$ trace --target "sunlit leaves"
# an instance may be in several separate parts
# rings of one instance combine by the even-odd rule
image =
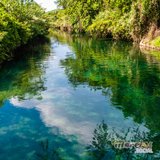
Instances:
[[[29,41],[28,40],[33,38],[39,35],[43,35],[47,33],[48,28],[48,24],[46,20],[45,21],[44,11],[38,4],[32,1],[26,0],[28,1],[14,0],[0,0],[0,41],[0,57],[1,55],[0,61],[9,58],[6,56],[11,56],[13,50],[21,45],[25,44]]]
[[[160,26],[160,4],[159,0],[140,0],[142,1],[136,0],[96,0],[57,0],[58,5],[62,7],[61,8],[65,12],[65,16],[69,17],[68,23],[69,21],[75,33],[82,32],[88,33],[93,36],[103,37],[107,38],[112,37],[115,39],[124,39],[131,40],[139,42],[142,38],[148,31],[148,29],[153,22],[156,26]],[[61,10],[58,11],[61,12]]]

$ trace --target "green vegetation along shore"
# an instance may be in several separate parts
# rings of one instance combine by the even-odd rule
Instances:
[[[0,64],[2,61],[9,60],[14,54],[14,50],[23,45],[28,43],[28,41],[36,37],[41,36],[48,35],[48,28],[55,29],[59,29],[67,32],[76,34],[80,34],[84,33],[90,36],[100,38],[112,38],[117,40],[121,39],[136,42],[140,44],[144,48],[150,48],[160,50],[160,0],[92,0],[56,0],[58,8],[55,10],[46,13],[42,7],[32,0],[0,0]]]
[[[103,38],[123,39],[140,43],[141,46],[150,48],[160,49],[160,1],[158,0],[57,0],[58,9],[49,13],[50,16],[55,18],[51,22],[53,27],[66,31],[76,33],[86,33],[92,36]]]
[[[10,59],[13,55],[13,51],[17,48],[25,44],[30,40],[38,36],[43,36],[47,34],[48,32],[48,23],[46,20],[45,15],[45,11],[36,3],[32,0],[0,0],[0,62]]]

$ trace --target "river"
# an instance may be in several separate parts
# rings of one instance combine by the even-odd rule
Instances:
[[[160,98],[160,58],[147,52],[142,51],[128,42],[117,42],[109,40],[97,40],[85,37],[74,37],[61,33],[54,32],[50,37],[50,42],[43,44],[35,44],[22,50],[18,57],[2,65],[0,69],[0,154],[0,160],[30,160],[41,159],[45,160],[56,159],[74,160],[99,159],[115,159],[118,157],[125,159],[129,155],[129,159],[133,159],[138,156],[143,159],[147,159],[151,158],[155,159],[160,157]],[[111,146],[112,139],[116,140],[133,141],[146,141],[153,142],[153,154],[134,154],[134,152],[124,150],[118,151]]]

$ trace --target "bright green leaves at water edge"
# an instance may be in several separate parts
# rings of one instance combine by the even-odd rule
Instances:
[[[7,59],[12,56],[12,51],[18,47],[25,44],[31,39],[37,36],[45,35],[47,33],[48,29],[48,24],[45,18],[44,10],[36,3],[34,1],[26,0],[28,1],[12,0],[0,0],[0,62]]]
[[[65,30],[71,30],[74,32],[85,32],[93,36],[104,37],[112,37],[115,39],[125,39],[137,41],[140,41],[145,34],[147,34],[151,24],[155,24],[158,28],[160,25],[160,4],[159,0],[128,0],[79,0],[57,0],[57,4],[62,8],[56,11],[52,12],[54,19],[53,27],[59,27]]]

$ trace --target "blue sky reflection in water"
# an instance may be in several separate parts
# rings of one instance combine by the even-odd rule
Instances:
[[[61,155],[67,159],[85,159],[86,155],[85,148],[91,141],[93,136],[93,132],[97,125],[104,121],[110,127],[118,130],[120,134],[123,134],[123,130],[127,130],[129,128],[139,127],[139,130],[146,132],[151,129],[154,133],[158,132],[156,127],[150,128],[150,124],[142,119],[151,118],[147,115],[139,120],[142,117],[136,119],[136,112],[140,112],[137,109],[130,113],[125,107],[130,103],[132,109],[140,104],[133,104],[128,100],[132,96],[137,96],[138,93],[143,98],[144,98],[141,90],[136,88],[130,95],[122,95],[121,99],[116,104],[114,99],[116,96],[112,86],[118,85],[119,74],[114,65],[117,61],[117,58],[126,65],[128,65],[127,71],[122,67],[120,73],[128,78],[132,79],[130,73],[132,68],[129,68],[132,64],[124,60],[120,49],[118,53],[117,54],[119,47],[112,42],[108,42],[108,46],[112,45],[112,49],[110,53],[106,53],[108,50],[104,48],[104,42],[97,42],[97,45],[92,46],[92,41],[88,41],[87,48],[80,40],[63,37],[55,37],[56,38],[51,38],[51,49],[50,54],[40,61],[37,59],[40,57],[28,57],[27,61],[35,63],[38,70],[44,69],[44,72],[40,72],[42,75],[37,76],[43,80],[44,89],[37,94],[42,98],[37,98],[33,95],[30,99],[20,98],[21,96],[15,94],[8,97],[0,109],[0,121],[1,125],[0,132],[0,152],[1,154],[0,159],[17,160],[24,158],[25,159],[36,159],[36,153],[40,150],[39,145],[42,140],[48,139],[51,146],[51,148],[58,148]],[[145,69],[145,65],[149,63],[146,73],[153,74],[153,67],[156,75],[160,72],[155,68],[159,66],[159,63],[150,63],[135,54],[141,54],[134,50],[132,57],[140,58],[137,60]],[[98,73],[97,67],[102,66],[101,69],[104,68],[103,72],[109,72],[114,81],[106,81],[107,85],[102,82],[103,73]],[[108,67],[106,71],[106,65],[101,59],[88,54],[95,51],[95,56],[98,54],[109,54],[110,60],[106,59]],[[80,66],[73,60],[77,58],[84,63],[84,67],[91,63],[87,71],[81,73],[82,77],[77,77],[79,76],[78,72],[82,72]],[[128,54],[127,50],[124,45],[132,49],[131,45],[127,43],[122,43],[120,48],[121,50],[124,46],[124,55]],[[35,68],[27,65],[18,73],[20,74],[29,68]],[[131,90],[130,85],[124,82],[124,89]],[[126,98],[127,104],[124,103],[124,109],[120,101]],[[14,88],[19,87],[16,78],[14,80]],[[31,77],[31,83],[36,81],[38,77]],[[138,76],[132,81],[138,85]],[[105,85],[108,90],[107,94],[103,93]],[[100,76],[95,77],[92,75],[94,71]],[[29,97],[30,92],[25,95]],[[74,66],[78,68],[74,71]],[[159,102],[155,100],[155,105]],[[83,57],[85,52],[86,54],[85,58]],[[12,68],[7,70],[11,72]],[[140,68],[137,72],[141,72]],[[148,104],[143,102],[145,106]],[[115,71],[112,75],[113,69]],[[139,73],[135,74],[140,76]],[[155,84],[158,85],[159,81]]]

